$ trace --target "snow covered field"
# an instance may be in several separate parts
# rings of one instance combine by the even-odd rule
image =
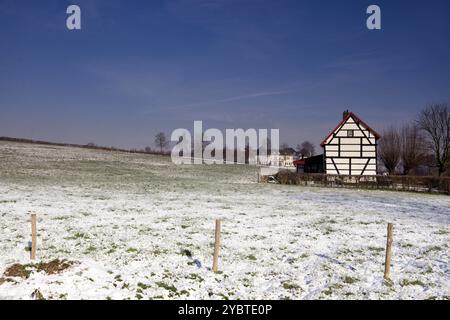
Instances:
[[[450,299],[450,200],[449,196],[381,191],[311,188],[256,183],[258,169],[244,166],[176,166],[166,157],[48,146],[0,142],[0,278],[8,266],[17,263],[30,263],[29,254],[25,249],[30,238],[30,210],[38,214],[38,259],[46,262],[57,258],[81,262],[59,274],[49,275],[43,272],[32,272],[27,279],[15,278],[0,284],[0,299],[29,299],[37,288],[46,299],[346,299]],[[393,285],[383,283],[385,238],[387,221],[394,223],[394,245],[392,273]],[[214,218],[222,218],[222,248],[219,264],[220,274],[211,273],[214,232]]]

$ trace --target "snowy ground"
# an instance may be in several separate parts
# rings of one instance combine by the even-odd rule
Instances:
[[[108,152],[69,148],[0,142],[0,277],[8,266],[14,263],[30,263],[29,254],[25,249],[30,238],[29,211],[38,213],[38,260],[47,261],[57,258],[81,262],[57,276],[34,271],[28,278],[0,284],[0,299],[29,299],[36,288],[48,299],[331,299],[450,299],[450,200],[449,196],[379,191],[363,191],[257,184],[257,168],[238,166],[175,166],[165,157]],[[387,222],[395,223],[392,275],[393,285],[383,283],[385,235]],[[214,218],[223,218],[222,249],[219,264],[221,272],[217,274],[211,272],[214,231]],[[185,250],[192,252],[192,258],[185,255]]]

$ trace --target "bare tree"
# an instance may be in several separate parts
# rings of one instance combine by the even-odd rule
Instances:
[[[395,127],[391,127],[382,132],[382,137],[379,142],[378,151],[379,157],[382,163],[387,170],[389,174],[394,174],[397,167],[400,161],[400,156],[401,154],[399,148],[399,144],[400,140],[398,131]]]
[[[408,175],[411,171],[415,169],[425,161],[426,153],[423,136],[420,130],[417,125],[411,124],[407,124],[402,127],[400,134],[400,146],[402,169],[404,175]]]
[[[450,164],[450,106],[446,103],[439,104],[435,104],[429,105],[423,110],[419,114],[417,121],[419,128],[426,132],[430,149],[433,153],[435,158],[435,164],[438,170],[439,177],[445,172]]]
[[[308,141],[304,141],[301,145],[297,145],[297,150],[301,155],[303,157],[310,157],[314,156],[315,152],[315,148],[313,144],[312,143]]]
[[[148,145],[146,148],[145,146],[144,152],[147,153],[151,153],[152,151],[152,150]]]
[[[164,133],[163,132],[159,132],[155,137],[155,145],[160,148],[160,152],[163,153],[165,147],[167,147],[168,143],[167,139]]]

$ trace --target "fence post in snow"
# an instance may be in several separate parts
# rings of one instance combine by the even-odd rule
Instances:
[[[220,245],[221,222],[221,220],[217,219],[216,219],[215,222],[215,242],[214,247],[213,266],[212,268],[214,273],[218,271],[218,261]]]
[[[390,269],[392,253],[393,233],[393,225],[392,223],[388,223],[387,232],[386,255],[385,260],[385,264],[384,279],[390,281]]]
[[[31,216],[31,234],[32,238],[31,249],[31,260],[35,260],[36,258],[37,231],[36,230],[36,213],[32,213]]]

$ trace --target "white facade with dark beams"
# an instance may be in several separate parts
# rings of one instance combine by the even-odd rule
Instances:
[[[381,137],[377,133],[351,112],[346,111],[343,115],[343,119],[321,144],[324,149],[324,161],[325,173],[331,175],[346,175],[369,176],[377,174],[377,140]]]

